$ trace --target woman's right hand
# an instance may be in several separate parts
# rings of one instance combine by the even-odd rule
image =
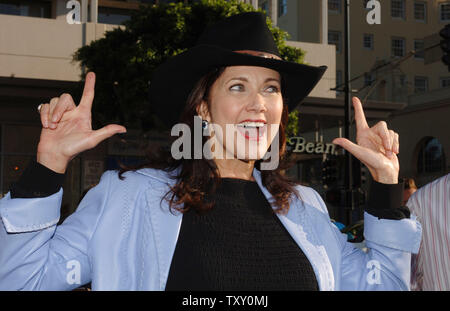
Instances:
[[[43,126],[37,150],[37,162],[58,173],[65,173],[68,163],[78,154],[86,150],[94,148],[102,141],[118,133],[126,133],[126,128],[120,125],[114,124],[110,124],[98,130],[92,130],[91,121],[91,110],[94,97],[95,75],[93,72],[89,72],[86,76],[85,84],[82,97],[77,107],[69,94],[63,94],[58,98],[53,98],[49,104],[42,104],[40,111],[41,121]]]

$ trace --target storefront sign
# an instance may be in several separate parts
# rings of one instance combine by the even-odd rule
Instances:
[[[320,154],[330,154],[335,155],[337,154],[336,149],[336,145],[331,143],[314,142],[306,142],[305,138],[301,137],[290,137],[287,142],[289,145],[294,146],[293,152],[299,153]]]

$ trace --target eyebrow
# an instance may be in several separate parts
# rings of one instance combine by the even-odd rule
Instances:
[[[229,79],[227,83],[233,80],[239,80],[241,81],[248,82],[248,79],[244,77],[234,77],[230,79]],[[280,79],[274,78],[270,78],[272,77],[268,78],[263,82],[265,83],[271,81],[277,81],[275,82],[281,83]]]

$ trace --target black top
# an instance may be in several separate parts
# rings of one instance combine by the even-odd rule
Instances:
[[[258,291],[269,290],[318,290],[318,284],[312,267],[308,259],[287,231],[278,218],[256,182],[237,179],[223,178],[219,187],[214,195],[209,195],[205,200],[214,201],[215,205],[210,211],[201,215],[192,210],[183,215],[180,231],[169,273],[166,290],[254,290]]]

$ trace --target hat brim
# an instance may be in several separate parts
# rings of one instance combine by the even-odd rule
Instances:
[[[217,67],[238,66],[255,66],[269,68],[277,71],[282,75],[284,82],[282,93],[289,110],[293,110],[312,90],[319,81],[328,67],[322,66],[317,67],[270,58],[266,58],[247,54],[239,53],[209,45],[198,45],[170,59],[155,69],[149,91],[150,104],[157,115],[169,128],[178,122],[189,95],[201,77]]]

